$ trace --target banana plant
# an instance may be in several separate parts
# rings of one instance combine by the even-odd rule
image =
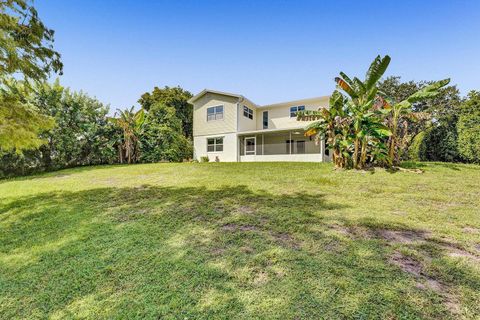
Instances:
[[[339,91],[335,90],[331,96],[329,102],[329,108],[325,108],[315,111],[306,111],[297,113],[297,120],[302,121],[308,121],[317,120],[305,127],[305,136],[314,136],[317,143],[326,136],[326,147],[332,150],[332,157],[335,167],[342,168],[346,166],[346,158],[344,153],[345,145],[344,137],[349,135],[344,132],[346,128],[348,129],[350,125],[346,116],[345,107],[345,98]]]
[[[377,83],[386,71],[391,60],[388,55],[384,57],[377,56],[370,66],[363,81],[356,77],[352,80],[344,73],[340,71],[340,77],[334,78],[338,88],[342,90],[350,99],[349,105],[349,109],[352,114],[353,121],[354,149],[352,157],[353,163],[353,167],[357,169],[365,165],[367,145],[370,135],[366,133],[376,129],[368,129],[369,126],[376,127],[380,130],[377,125],[373,120],[371,112],[374,106],[378,96],[378,92]],[[378,132],[386,132],[384,127]]]
[[[391,135],[388,142],[388,159],[389,165],[398,165],[400,158],[398,155],[399,143],[398,127],[401,118],[407,118],[412,121],[415,121],[424,116],[424,113],[414,112],[412,109],[412,105],[417,102],[423,101],[434,97],[439,94],[439,90],[447,85],[450,81],[450,79],[445,79],[443,80],[437,81],[421,89],[410,96],[406,99],[396,104],[389,102],[388,98],[384,100],[384,108],[390,111],[390,118],[388,122],[389,127],[392,134]]]

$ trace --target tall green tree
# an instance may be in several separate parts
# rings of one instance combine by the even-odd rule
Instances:
[[[46,80],[51,71],[61,73],[63,66],[60,58],[60,54],[53,49],[54,35],[54,31],[46,27],[40,19],[36,10],[32,5],[32,1],[26,0],[8,0],[6,1],[0,1],[0,74],[2,81],[12,74],[19,74],[23,76],[25,80]]]
[[[35,107],[26,103],[24,96],[26,90],[30,88],[30,81],[44,81],[52,71],[61,74],[63,66],[60,58],[60,54],[53,49],[54,31],[46,27],[40,19],[30,0],[8,0],[0,2],[0,86],[2,90],[0,101],[0,149],[5,151],[14,150],[19,151],[36,148],[44,142],[38,135],[42,131],[50,129],[53,124],[52,120],[39,113]],[[13,77],[23,77],[22,90],[12,90]]]
[[[26,149],[36,149],[47,141],[39,136],[43,132],[52,129],[55,123],[53,118],[39,111],[38,107],[29,101],[28,96],[30,92],[22,82],[11,80],[0,86],[0,151],[14,151],[18,153]]]
[[[61,86],[57,80],[54,84],[43,83],[36,86],[32,101],[40,109],[43,114],[47,114],[55,120],[56,126],[41,135],[48,142],[39,147],[46,170],[56,169],[82,165],[99,164],[111,161],[113,152],[109,135],[109,125],[107,121],[108,106],[82,92],[74,92]]]
[[[466,100],[461,106],[461,111],[457,125],[458,139],[458,149],[462,158],[470,162],[480,163],[480,91],[470,91]]]
[[[400,149],[404,152],[398,157],[404,161],[409,155],[417,159],[435,161],[456,161],[460,160],[457,149],[456,138],[457,140],[456,124],[458,120],[459,110],[462,99],[456,86],[451,85],[440,88],[434,96],[427,99],[421,99],[413,103],[406,114],[400,116],[397,131],[397,140],[400,144]],[[434,81],[427,81],[413,82],[415,81],[402,82],[400,77],[389,77],[379,82],[379,90],[387,99],[391,105],[398,104],[417,92],[434,83]],[[415,146],[422,146],[420,154],[415,155],[415,150],[408,150],[415,140]],[[420,137],[416,137],[421,133]],[[420,138],[425,141],[420,141]]]
[[[144,110],[149,111],[152,105],[159,103],[163,104],[174,109],[177,117],[181,120],[182,131],[185,137],[192,138],[193,134],[193,106],[188,103],[188,100],[193,96],[190,92],[185,90],[180,87],[170,87],[166,86],[162,88],[155,87],[151,93],[144,93],[138,101]]]
[[[408,133],[403,133],[403,140],[400,137],[399,127],[401,123],[406,130],[407,130],[409,121],[415,121],[422,118],[426,118],[425,112],[413,112],[413,106],[415,103],[422,102],[435,97],[440,94],[439,90],[450,82],[450,79],[445,79],[440,81],[434,82],[420,89],[400,102],[391,104],[387,103],[387,108],[392,109],[387,119],[387,122],[391,132],[388,143],[388,160],[390,165],[400,165],[400,157],[399,152],[402,147],[405,148],[406,142],[408,138]]]
[[[192,157],[192,150],[191,141],[184,136],[182,130],[182,122],[178,117],[175,109],[162,103],[157,102],[150,106],[146,116],[143,133],[141,140],[141,160],[147,162],[170,161],[178,162]]]
[[[117,110],[116,117],[111,119],[114,124],[121,130],[123,136],[120,144],[119,145],[119,162],[122,163],[126,160],[129,164],[138,162],[140,158],[140,138],[143,132],[143,127],[145,119],[145,113],[143,109],[135,112],[133,106],[129,109],[121,110]]]
[[[24,96],[27,104],[36,108],[38,114],[49,119],[53,119],[57,125],[38,133],[40,139],[44,141],[42,145],[30,150],[24,150],[21,155],[12,151],[0,151],[0,176],[22,175],[36,172],[47,171],[76,166],[109,163],[116,162],[115,140],[119,133],[112,124],[107,121],[108,106],[103,105],[102,103],[82,92],[73,92],[62,86],[57,80],[54,84],[37,83]]]

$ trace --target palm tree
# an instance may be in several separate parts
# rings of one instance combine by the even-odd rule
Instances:
[[[118,117],[112,119],[116,126],[117,126],[122,130],[123,136],[123,140],[121,145],[121,149],[120,160],[122,163],[123,153],[129,164],[132,163],[137,162],[139,157],[140,143],[139,137],[141,133],[143,127],[145,116],[144,110],[142,109],[136,112],[135,113],[132,106],[130,109],[123,110],[117,109],[116,116],[118,115]]]

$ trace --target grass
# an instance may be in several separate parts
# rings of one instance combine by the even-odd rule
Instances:
[[[329,319],[333,318],[378,319],[479,319],[480,313],[480,166],[428,163],[421,164],[424,174],[405,172],[389,173],[382,170],[371,173],[334,171],[330,164],[270,163],[206,163],[202,164],[161,164],[80,168],[0,182],[0,319],[69,318],[100,319]]]

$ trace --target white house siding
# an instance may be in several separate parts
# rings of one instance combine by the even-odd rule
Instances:
[[[257,130],[257,120],[258,116],[257,112],[257,108],[254,104],[249,101],[245,99],[242,102],[238,103],[238,132],[247,131],[252,131]],[[243,107],[244,105],[253,110],[253,119],[250,119],[244,116],[243,111]]]
[[[268,105],[257,108],[257,130],[263,129],[263,111],[268,111],[269,120],[268,125],[268,129],[283,129],[296,128],[300,126],[306,126],[310,122],[300,122],[293,118],[290,117],[290,107],[304,105],[306,110],[317,110],[321,107],[328,107],[328,103],[329,97],[319,97],[321,98],[316,98],[300,100],[271,105]]]
[[[222,162],[238,162],[237,155],[238,141],[236,133],[228,133],[224,134],[213,134],[202,136],[194,136],[194,159],[199,161],[202,156],[207,156],[211,162],[215,161],[216,157]],[[216,137],[223,137],[223,152],[207,152],[207,139]]]
[[[196,136],[216,134],[232,133],[237,131],[237,104],[238,98],[211,93],[208,93],[194,102],[193,119],[193,135]],[[207,121],[207,108],[222,105],[224,108],[224,115],[223,120],[217,120]]]

